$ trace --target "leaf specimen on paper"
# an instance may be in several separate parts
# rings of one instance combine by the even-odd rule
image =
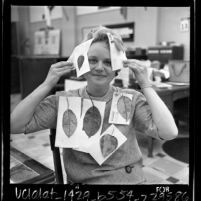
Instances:
[[[121,116],[125,119],[126,119],[126,121],[129,119],[131,111],[131,102],[130,98],[129,98],[125,96],[121,96],[118,101],[117,104],[117,109]]]
[[[104,158],[106,157],[114,151],[118,146],[118,142],[117,138],[109,134],[105,134],[107,135],[102,136],[100,140],[100,146],[102,154]]]
[[[101,115],[98,109],[96,108],[98,107],[93,106],[91,107],[87,110],[87,111],[83,120],[83,129],[89,137],[93,136],[99,129],[101,125]]]
[[[84,60],[84,56],[82,55],[80,55],[77,60],[78,68],[80,69],[82,67]]]
[[[62,123],[63,129],[65,133],[68,137],[71,137],[75,131],[77,127],[77,120],[76,116],[72,110],[71,109],[67,109],[64,113],[63,115],[63,119]]]

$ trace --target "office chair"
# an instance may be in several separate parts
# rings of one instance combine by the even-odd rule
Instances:
[[[175,121],[178,127],[179,127],[179,125],[180,121],[184,122],[188,127],[189,121],[189,98],[183,98],[185,99],[180,99],[174,102],[174,115]]]
[[[189,138],[189,134],[188,130],[189,126],[189,98],[185,98],[177,100],[174,103],[174,110],[173,114],[175,121],[176,124],[179,130],[179,133],[176,139],[181,138],[180,140],[183,141]],[[151,138],[148,141],[148,157],[153,157],[153,156],[154,138],[149,137]],[[185,135],[184,135],[180,133],[184,131],[182,131],[181,122],[183,122],[186,128],[187,132]],[[168,143],[167,141],[166,145]],[[179,143],[179,139],[178,142]],[[177,145],[179,146],[179,144]]]
[[[55,147],[55,141],[56,133],[56,129],[50,129],[50,136],[49,134],[50,140],[50,144],[53,155],[53,160],[54,164],[55,174],[56,184],[64,184],[62,169],[60,154],[60,152],[59,147]]]
[[[188,105],[189,99],[187,98],[183,99],[182,99],[175,101],[174,106],[174,111],[173,116],[174,114],[175,121],[179,130],[179,132],[178,136],[174,139],[170,141],[166,141],[163,145],[162,148],[167,154],[177,160],[179,160],[186,163],[189,163],[189,109]]]
[[[50,129],[50,134],[49,136],[50,140],[50,144],[53,156],[53,160],[54,164],[55,174],[56,184],[64,184],[63,174],[62,169],[62,165],[61,160],[59,147],[55,147],[55,141],[56,133],[56,129]],[[57,91],[63,91],[64,89],[64,84],[58,84],[51,90],[50,95],[52,95],[56,94]]]

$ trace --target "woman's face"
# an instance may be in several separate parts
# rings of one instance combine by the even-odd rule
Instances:
[[[102,42],[96,42],[92,44],[88,51],[88,58],[91,71],[85,75],[85,77],[90,85],[98,86],[103,87],[110,84],[110,83],[115,76],[115,72],[113,71],[112,70],[110,53],[108,45],[104,42],[100,41]]]

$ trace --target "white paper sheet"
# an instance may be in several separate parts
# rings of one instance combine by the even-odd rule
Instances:
[[[77,89],[81,88],[87,85],[87,81],[79,81],[73,80],[65,79],[65,91]]]
[[[123,60],[127,60],[126,55],[124,51],[121,51],[117,50],[117,49],[113,40],[114,40],[112,35],[109,33],[107,33],[109,41],[110,49],[111,61],[112,65],[112,69],[113,71],[118,70],[122,68],[123,68]]]
[[[68,60],[73,62],[74,65],[76,69],[77,77],[79,77],[84,74],[90,71],[90,67],[89,65],[87,53],[91,44],[93,40],[94,39],[91,39],[84,42],[74,48],[73,52],[69,58]]]
[[[84,152],[88,152],[88,150],[89,144],[91,139],[95,138],[100,135],[102,128],[104,116],[106,102],[98,101],[93,100],[93,103],[95,107],[99,110],[101,117],[101,121],[100,126],[96,133],[93,136],[89,137],[83,129],[84,123],[84,119],[87,111],[93,106],[90,99],[83,99],[83,107],[81,116],[79,124],[79,128],[81,131],[84,136],[85,134],[85,138],[86,136],[88,140],[86,143],[83,143],[79,144],[79,147],[75,149]]]
[[[52,30],[48,30],[48,34],[46,35],[45,31],[36,31],[34,34],[34,54],[39,55],[43,54],[58,55],[60,50],[60,30],[58,29],[54,29]]]
[[[59,54],[60,48],[60,30],[58,29],[54,29],[56,30],[50,30],[49,33],[49,38],[48,42],[49,50],[49,54],[54,54],[52,55],[56,54],[55,55]]]
[[[81,98],[79,97],[65,97],[61,96],[60,98],[59,96],[59,104],[57,122],[56,137],[55,142],[55,146],[57,147],[70,148],[74,148],[79,146],[79,142],[82,141],[84,142],[86,139],[85,135],[81,135],[79,132],[80,128],[79,129],[79,125],[81,110]],[[63,128],[63,117],[64,113],[67,109],[71,109],[75,115],[76,117],[77,123],[77,127],[72,136],[67,136]],[[76,140],[79,139],[79,141]]]
[[[107,160],[120,146],[128,139],[113,125],[112,125],[100,136],[95,136],[95,137],[91,139],[88,151],[92,157],[96,160],[99,165],[102,165],[105,160]]]
[[[60,97],[59,98],[59,104],[57,122],[57,128],[55,144],[56,147],[71,148],[84,152],[88,152],[88,146],[91,138],[98,135],[99,136],[101,132],[102,128],[105,109],[105,104],[107,103],[100,101],[93,101],[94,106],[98,109],[100,116],[101,119],[99,128],[96,133],[94,133],[91,137],[87,135],[87,134],[83,128],[84,124],[83,122],[86,114],[89,109],[93,106],[90,99],[83,99],[79,97],[66,97],[62,96]],[[76,128],[71,136],[67,135],[64,129],[63,124],[64,112],[68,110],[69,109],[75,114],[76,118],[76,123],[77,127]],[[73,122],[69,122],[73,124],[75,123]]]
[[[130,123],[131,117],[131,113],[132,99],[133,95],[131,94],[115,92],[113,95],[112,103],[110,113],[109,119],[109,123],[119,124],[128,125]],[[121,101],[124,103],[122,104],[121,105],[122,107],[120,108],[120,104],[119,101]],[[129,104],[125,104],[127,103],[128,100],[129,102]]]
[[[43,48],[45,44],[45,32],[43,31],[36,31],[34,34],[34,54],[37,55],[43,54]]]

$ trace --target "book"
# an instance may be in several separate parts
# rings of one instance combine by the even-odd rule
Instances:
[[[20,183],[26,184],[45,183],[43,184],[50,183],[54,183],[55,178],[54,173],[55,172],[37,161],[31,158],[25,154],[11,146],[10,149],[10,184],[15,183],[13,184]]]

